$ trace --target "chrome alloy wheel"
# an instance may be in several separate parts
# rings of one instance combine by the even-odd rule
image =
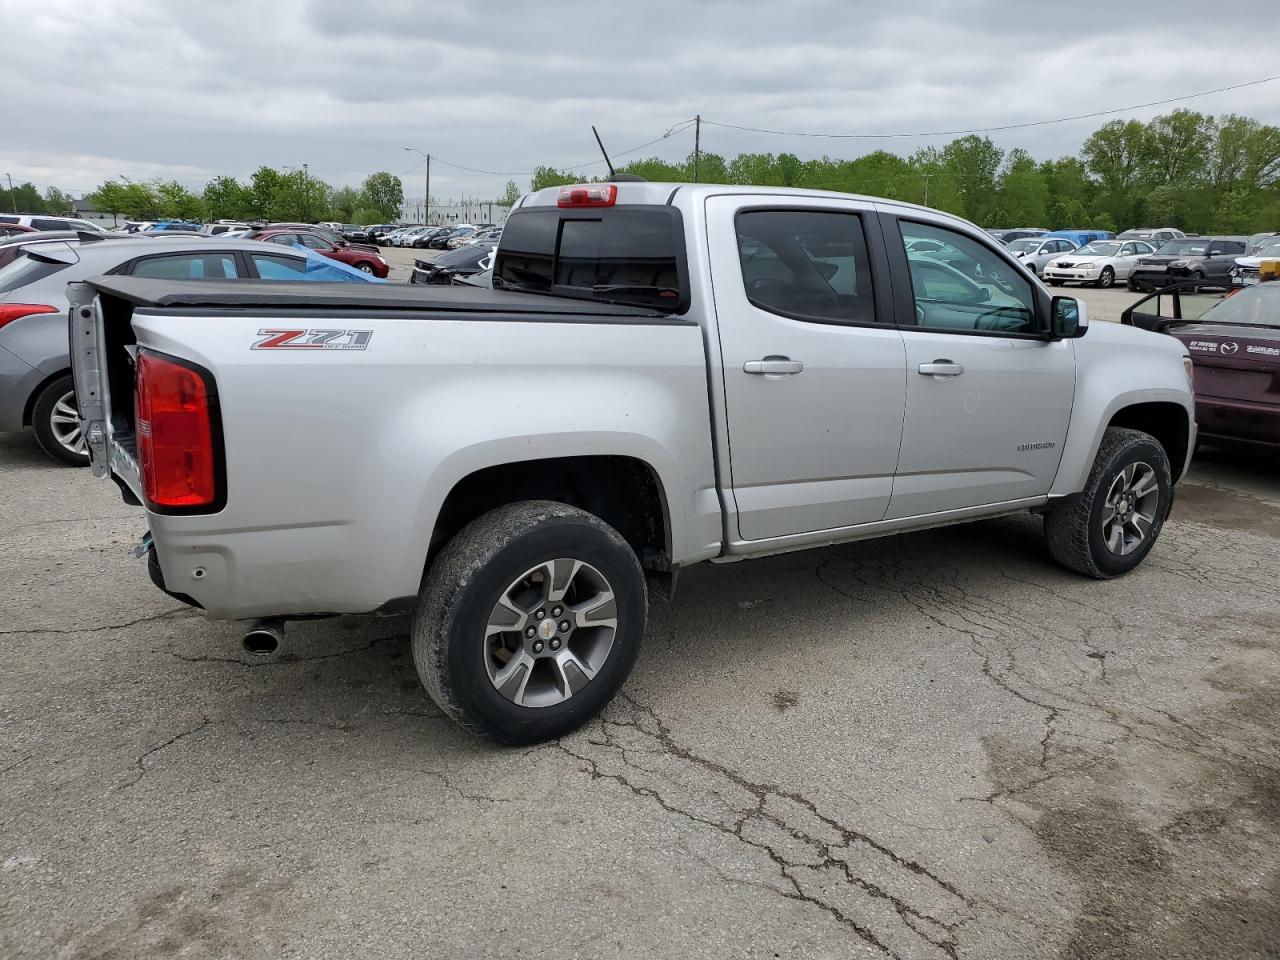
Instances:
[[[618,628],[616,599],[609,581],[598,569],[582,561],[560,557],[526,571],[503,591],[491,612],[485,630],[485,664],[491,684],[508,700],[523,707],[548,707],[564,702],[584,687],[600,672],[612,649]]]
[[[51,431],[57,442],[68,451],[81,456],[87,454],[87,444],[83,434],[74,391],[69,391],[56,401],[50,414],[50,425]]]
[[[1101,523],[1103,540],[1110,552],[1120,556],[1128,555],[1145,542],[1154,524],[1160,504],[1159,486],[1155,470],[1144,461],[1128,464],[1116,477],[1109,488],[1104,501]]]

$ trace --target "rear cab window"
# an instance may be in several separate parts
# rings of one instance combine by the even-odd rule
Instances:
[[[689,283],[681,214],[673,206],[621,205],[612,207],[575,209],[535,207],[514,212],[507,221],[494,267],[494,289],[508,289],[656,308],[668,312],[684,312],[689,303]]]

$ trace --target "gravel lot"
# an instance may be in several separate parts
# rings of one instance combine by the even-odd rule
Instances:
[[[347,618],[291,624],[280,656],[262,662],[243,655],[235,625],[209,622],[155,590],[129,551],[146,523],[106,482],[50,464],[27,433],[0,437],[0,874],[0,958],[274,958],[571,957],[1228,958],[1280,957],[1280,460],[1208,450],[1195,465],[1154,554],[1130,577],[1099,584],[1062,571],[1046,558],[1033,517],[1013,518],[689,572],[674,603],[655,603],[646,650],[623,696],[591,727],[560,742],[522,751],[496,748],[460,733],[428,701],[413,671],[405,620]]]

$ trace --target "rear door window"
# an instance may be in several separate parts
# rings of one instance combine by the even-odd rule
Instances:
[[[263,253],[250,253],[250,258],[259,278],[269,280],[296,280],[301,279],[306,270],[306,261],[301,257],[292,257]]]
[[[66,220],[58,220],[43,218],[32,218],[31,225],[37,230],[64,230],[68,229],[69,225]]]
[[[758,308],[797,319],[829,323],[874,323],[876,315],[868,256],[861,218],[853,213],[806,210],[750,210],[739,213],[735,222],[744,286],[749,301]]]
[[[234,258],[230,255],[198,255],[189,254],[148,258],[134,262],[131,272],[133,276],[163,279],[237,279],[238,275]]]

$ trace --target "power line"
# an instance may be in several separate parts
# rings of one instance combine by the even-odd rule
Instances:
[[[701,123],[742,131],[782,136],[835,139],[896,139],[939,136],[953,136],[1006,131],[1068,122],[1105,116],[1174,103],[1259,85],[1280,80],[1280,76],[1273,76],[1191,94],[1138,104],[1064,117],[980,128],[956,130],[866,134],[789,131],[760,128],[716,121],[703,118]]]

